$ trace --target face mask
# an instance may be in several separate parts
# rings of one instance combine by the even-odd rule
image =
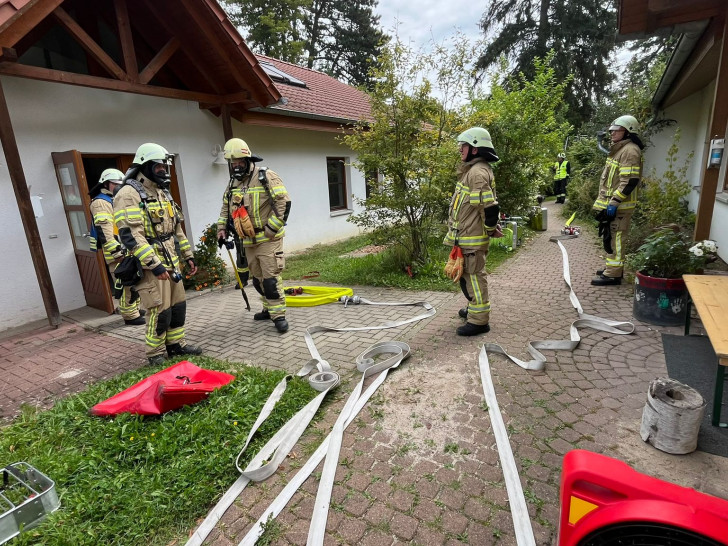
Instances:
[[[169,187],[171,179],[170,175],[167,169],[162,170],[158,168],[154,169],[157,164],[151,161],[142,165],[142,174],[161,188],[166,189]]]

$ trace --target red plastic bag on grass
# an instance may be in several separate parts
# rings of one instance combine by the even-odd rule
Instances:
[[[113,416],[125,412],[143,415],[156,415],[198,402],[207,398],[210,392],[233,381],[236,377],[226,373],[203,369],[188,361],[182,361],[145,379],[91,408],[89,413],[99,416]]]

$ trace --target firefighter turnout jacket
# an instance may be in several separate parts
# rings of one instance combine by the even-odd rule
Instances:
[[[250,174],[241,181],[232,178],[223,197],[223,202],[217,224],[217,229],[230,231],[234,212],[241,207],[245,207],[252,222],[255,232],[254,237],[245,236],[242,240],[244,246],[249,246],[283,238],[285,231],[284,227],[290,210],[290,198],[281,179],[274,171],[256,166]]]
[[[90,247],[91,251],[102,250],[105,262],[110,264],[122,258],[123,254],[122,247],[116,236],[117,230],[114,222],[113,201],[110,191],[104,188],[101,192],[92,199],[90,205],[90,210],[92,217],[93,229],[90,238]]]
[[[619,211],[625,212],[635,208],[637,201],[637,187],[634,182],[630,183],[630,179],[640,181],[642,168],[642,155],[639,146],[630,140],[622,140],[611,145],[604,169],[600,181],[598,196],[593,205],[595,211],[605,210],[611,204],[617,206]]]
[[[458,181],[450,204],[448,222],[448,231],[443,242],[448,246],[458,245],[464,249],[478,250],[488,250],[490,235],[494,232],[498,219],[498,206],[495,189],[495,183],[491,167],[483,158],[476,158],[459,166],[457,175]]]
[[[153,270],[162,264],[168,271],[179,270],[179,258],[175,245],[175,237],[179,243],[180,253],[185,261],[193,257],[191,246],[182,228],[183,216],[180,208],[174,201],[168,190],[162,189],[139,173],[136,181],[126,181],[114,198],[114,219],[117,225],[122,243],[141,263],[145,270]],[[140,186],[141,192],[134,188],[135,183]]]

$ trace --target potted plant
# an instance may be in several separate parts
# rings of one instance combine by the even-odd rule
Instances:
[[[687,291],[681,275],[688,274],[702,273],[706,265],[717,258],[717,247],[714,241],[709,240],[694,242],[689,235],[680,231],[675,225],[661,227],[646,239],[636,252],[627,256],[627,265],[635,271],[635,286],[633,310],[634,316],[639,320],[657,325],[674,326],[684,324],[687,306]]]

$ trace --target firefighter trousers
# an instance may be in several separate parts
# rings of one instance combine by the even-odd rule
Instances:
[[[121,315],[124,320],[134,320],[140,316],[139,309],[139,304],[140,300],[134,287],[125,286],[117,287],[116,284],[117,280],[113,272],[118,263],[107,264],[112,285],[112,292],[116,298],[119,291],[122,292],[118,298],[119,302],[118,306]]]
[[[171,280],[159,280],[150,270],[145,270],[143,279],[136,287],[142,303],[147,310],[147,322],[145,335],[146,347],[146,356],[151,357],[165,354],[166,346],[177,344],[185,346],[184,338],[185,334],[184,326],[186,317],[186,299],[184,286],[182,281],[178,282]]]
[[[618,209],[616,217],[610,224],[610,230],[612,238],[611,243],[613,252],[605,256],[605,268],[603,274],[605,276],[614,278],[623,276],[623,271],[626,242],[633,212],[633,209],[622,211]]]
[[[488,294],[488,286],[486,268],[486,262],[488,251],[487,247],[483,250],[469,250],[463,249],[464,263],[463,274],[460,280],[461,289],[464,295],[468,299],[467,314],[467,321],[472,324],[477,325],[484,325],[489,323],[490,307],[491,307]]]
[[[251,276],[253,277],[253,284],[256,290],[260,294],[264,309],[269,311],[272,320],[285,316],[286,306],[282,280],[280,275],[285,266],[285,259],[283,251],[283,238],[246,246],[245,251]]]

